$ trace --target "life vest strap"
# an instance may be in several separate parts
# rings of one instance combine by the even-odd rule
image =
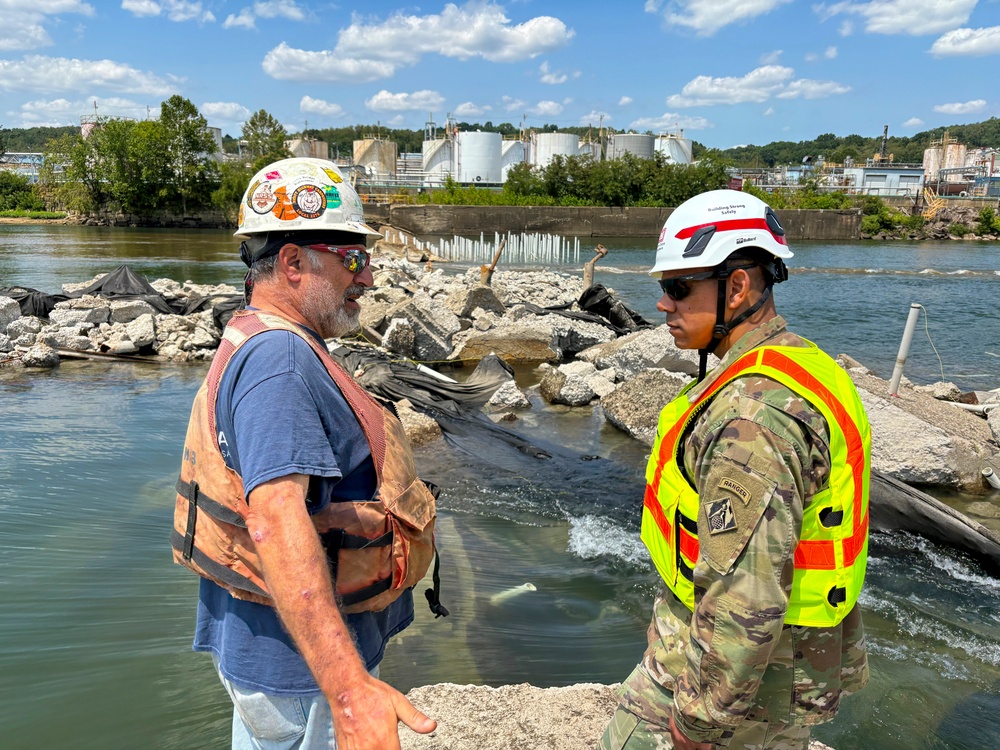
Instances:
[[[215,519],[240,528],[246,528],[245,519],[235,511],[214,500],[202,492],[196,482],[187,482],[179,477],[175,486],[176,492],[189,501],[189,508],[198,506]],[[189,532],[193,537],[194,529],[189,527]],[[191,513],[189,509],[189,526]]]
[[[207,556],[196,547],[193,547],[190,559],[213,578],[233,588],[249,592],[262,597],[269,597],[268,593],[247,578]],[[174,530],[171,535],[171,544],[174,549],[183,552],[186,538]]]

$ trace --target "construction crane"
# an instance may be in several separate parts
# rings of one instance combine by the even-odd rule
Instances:
[[[883,131],[880,149],[878,153],[874,155],[873,161],[876,163],[888,162],[892,162],[893,158],[893,155],[888,153],[888,125],[885,125]]]

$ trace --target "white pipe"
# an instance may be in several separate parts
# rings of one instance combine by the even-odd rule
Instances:
[[[890,395],[897,396],[900,382],[915,328],[920,308],[920,304],[912,303],[905,327],[890,383]]]
[[[416,363],[416,369],[443,382],[452,383],[456,383],[459,382],[434,370],[422,364]]]
[[[983,415],[987,414],[999,405],[996,404],[966,404],[958,402],[946,402],[964,410]]]
[[[984,467],[981,472],[984,479],[989,485],[995,489],[1000,490],[1000,477],[998,477],[991,467]]]
[[[490,597],[490,604],[497,605],[507,600],[527,592],[532,592],[538,589],[530,582],[506,590],[498,593]]]

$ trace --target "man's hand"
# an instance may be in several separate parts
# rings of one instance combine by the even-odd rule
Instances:
[[[677,727],[672,716],[670,717],[670,728],[673,745],[676,750],[712,750],[712,743],[701,743],[695,742],[686,737]]]
[[[366,674],[358,682],[330,697],[338,749],[343,750],[399,750],[398,725],[400,721],[416,733],[427,734],[436,729],[438,723],[416,709],[401,693],[385,683]]]

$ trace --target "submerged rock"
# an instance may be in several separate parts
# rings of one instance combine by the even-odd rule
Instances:
[[[44,344],[38,344],[28,349],[22,357],[22,361],[25,366],[44,368],[52,368],[58,366],[60,361],[58,353],[50,347]]]
[[[651,368],[643,371],[618,386],[614,393],[602,399],[601,405],[606,421],[644,443],[651,446],[655,438],[659,415],[664,406],[676,397],[680,391],[692,379],[684,375],[657,368]]]

